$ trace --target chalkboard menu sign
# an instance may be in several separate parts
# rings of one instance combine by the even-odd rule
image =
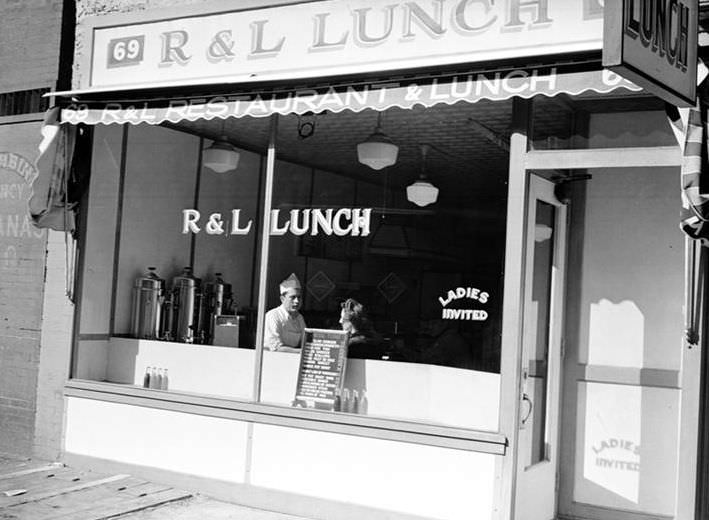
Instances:
[[[339,330],[312,329],[306,328],[303,337],[298,378],[293,406],[330,410],[334,410],[336,396],[341,392],[343,383],[347,356],[347,348],[349,333]]]

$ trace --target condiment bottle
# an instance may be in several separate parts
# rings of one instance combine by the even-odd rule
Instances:
[[[360,403],[359,394],[357,390],[353,390],[353,396],[351,406],[351,413],[359,413],[360,411]]]
[[[148,388],[150,387],[151,375],[151,367],[147,366],[146,369],[143,380],[143,386],[144,388]]]
[[[349,389],[345,388],[343,392],[343,394],[341,406],[341,411],[346,412],[350,412],[350,410],[351,402]]]
[[[152,367],[150,375],[149,388],[154,389],[159,388],[158,374],[157,369],[156,367]]]
[[[361,391],[359,403],[359,408],[358,413],[365,414],[369,413],[368,412],[368,400],[366,395],[366,391],[367,390],[363,389]]]
[[[160,389],[165,390],[169,389],[168,388],[168,380],[169,382],[168,375],[168,369],[165,369],[163,374],[162,377]]]

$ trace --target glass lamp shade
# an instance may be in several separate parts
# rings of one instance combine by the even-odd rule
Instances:
[[[357,145],[358,158],[359,162],[366,165],[375,170],[380,170],[388,166],[395,164],[398,156],[398,148],[387,136],[377,129],[374,133],[367,138],[367,140]]]
[[[423,179],[420,179],[415,182],[406,188],[407,199],[418,206],[422,207],[436,202],[439,193],[439,189],[430,183]]]
[[[225,139],[221,139],[214,142],[203,151],[202,161],[204,166],[218,173],[224,173],[237,168],[240,156],[239,152],[230,144]]]

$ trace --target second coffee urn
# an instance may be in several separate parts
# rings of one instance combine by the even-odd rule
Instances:
[[[217,272],[213,281],[209,282],[204,285],[203,298],[202,326],[205,343],[209,344],[213,344],[214,337],[215,317],[219,316],[232,314],[234,305],[231,285],[225,282],[222,278],[222,274]]]
[[[166,282],[157,275],[155,267],[148,267],[148,273],[135,279],[133,290],[133,300],[131,322],[131,334],[133,338],[150,339],[159,339],[161,335],[161,316]]]
[[[180,275],[173,278],[172,282],[170,307],[173,315],[172,324],[172,336],[175,341],[187,343],[201,342],[200,324],[201,304],[201,280],[193,275],[191,267],[185,267]]]

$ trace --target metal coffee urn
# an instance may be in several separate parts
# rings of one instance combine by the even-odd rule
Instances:
[[[147,339],[159,339],[161,335],[161,311],[163,303],[165,287],[165,281],[156,274],[155,267],[148,267],[148,272],[135,280],[133,288],[133,311],[131,317],[131,335],[136,338]]]
[[[203,294],[203,311],[201,315],[201,324],[206,343],[213,344],[214,336],[214,325],[216,316],[228,315],[232,313],[232,306],[233,306],[231,285],[223,281],[221,273],[217,272],[213,281],[205,284]]]
[[[191,267],[185,267],[180,275],[172,279],[171,304],[173,315],[172,336],[177,342],[191,343],[200,342],[201,338],[199,326],[199,321],[201,302],[201,295],[200,291],[201,281],[193,275]]]

